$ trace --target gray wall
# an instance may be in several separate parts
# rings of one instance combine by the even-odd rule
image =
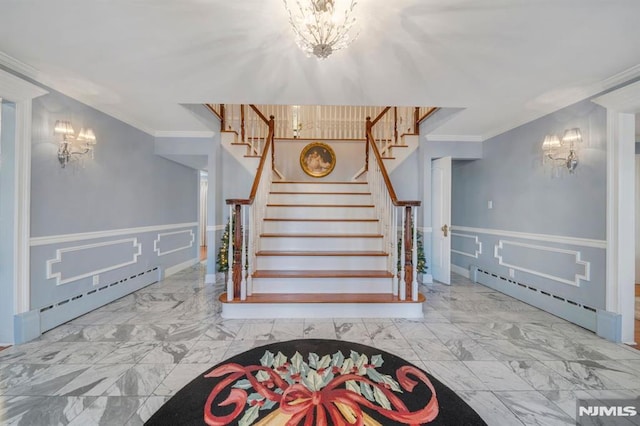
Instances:
[[[465,269],[475,265],[485,270],[588,307],[604,309],[605,301],[606,175],[606,110],[586,100],[531,122],[484,142],[484,155],[482,160],[454,162],[452,176],[452,222],[453,226],[452,249],[466,254],[452,252],[452,263]],[[564,130],[578,126],[583,134],[583,142],[579,152],[580,163],[574,175],[564,173],[553,177],[550,168],[543,166],[541,144],[546,134],[554,133],[561,136]],[[488,201],[493,201],[493,209],[488,209]],[[562,281],[575,281],[575,286]],[[459,227],[472,228],[460,232]]]
[[[14,228],[13,217],[14,205],[13,196],[15,192],[14,169],[15,147],[15,126],[16,112],[15,105],[4,100],[0,105],[0,146],[2,154],[0,169],[0,304],[0,343],[13,343],[14,283],[13,273],[14,253]]]
[[[197,171],[155,155],[153,137],[124,123],[54,91],[33,101],[31,217],[31,309],[41,315],[41,332],[155,281],[166,271],[171,272],[198,261],[197,223],[198,213],[199,179]],[[58,136],[53,135],[55,120],[70,120],[77,132],[81,126],[93,128],[98,140],[93,161],[89,158],[61,169],[56,156]]]

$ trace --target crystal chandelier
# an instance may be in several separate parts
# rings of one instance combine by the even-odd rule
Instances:
[[[356,0],[335,0],[295,0],[295,5],[290,5],[288,0],[283,0],[289,15],[289,19],[296,37],[296,43],[309,56],[314,55],[321,59],[325,59],[335,51],[348,47],[351,42],[357,38],[357,33],[353,36],[349,35],[356,20],[353,15],[353,11],[356,5]],[[344,9],[336,9],[335,3],[345,4],[350,1],[349,6]]]

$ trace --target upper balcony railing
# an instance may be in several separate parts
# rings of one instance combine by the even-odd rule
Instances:
[[[222,131],[232,131],[238,134],[242,142],[258,140],[263,143],[268,133],[264,118],[273,115],[275,119],[275,139],[318,139],[341,140],[364,140],[365,136],[362,131],[362,123],[369,117],[378,117],[385,107],[361,106],[254,105],[265,116],[261,117],[246,105],[228,104],[207,104],[208,108],[221,119]],[[419,134],[419,124],[436,109],[432,107],[392,107],[388,114],[384,115],[372,130],[373,136],[380,145],[399,144],[404,134]]]

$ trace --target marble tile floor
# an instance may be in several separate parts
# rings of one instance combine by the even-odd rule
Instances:
[[[640,393],[640,352],[629,347],[608,342],[581,328],[455,274],[451,286],[436,284],[420,287],[427,298],[423,319],[355,319],[223,320],[217,297],[223,290],[223,284],[204,285],[204,270],[199,266],[181,272],[48,332],[35,341],[11,347],[0,352],[0,425],[141,425],[168,399],[197,375],[230,356],[269,342],[302,338],[326,338],[356,341],[394,353],[426,370],[454,390],[491,425],[575,425],[576,399],[636,398]]]

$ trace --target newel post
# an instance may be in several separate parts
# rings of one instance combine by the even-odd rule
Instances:
[[[414,134],[419,135],[419,127],[420,115],[420,111],[419,107],[415,107],[414,112]]]
[[[371,132],[372,127],[371,118],[372,117],[368,116],[366,118],[366,122],[365,143],[365,171],[368,171],[369,159],[369,135]]]
[[[226,117],[225,110],[225,106],[224,104],[220,104],[220,111],[221,131],[225,131],[226,129],[226,122],[225,115]]]
[[[404,239],[403,237],[404,247],[404,269],[405,267],[404,282],[400,284],[405,286],[407,292],[410,294],[412,286],[411,286],[413,278],[412,251],[413,246],[412,225],[413,225],[412,210],[412,206],[405,206],[405,219],[404,223],[405,227],[403,231]]]

